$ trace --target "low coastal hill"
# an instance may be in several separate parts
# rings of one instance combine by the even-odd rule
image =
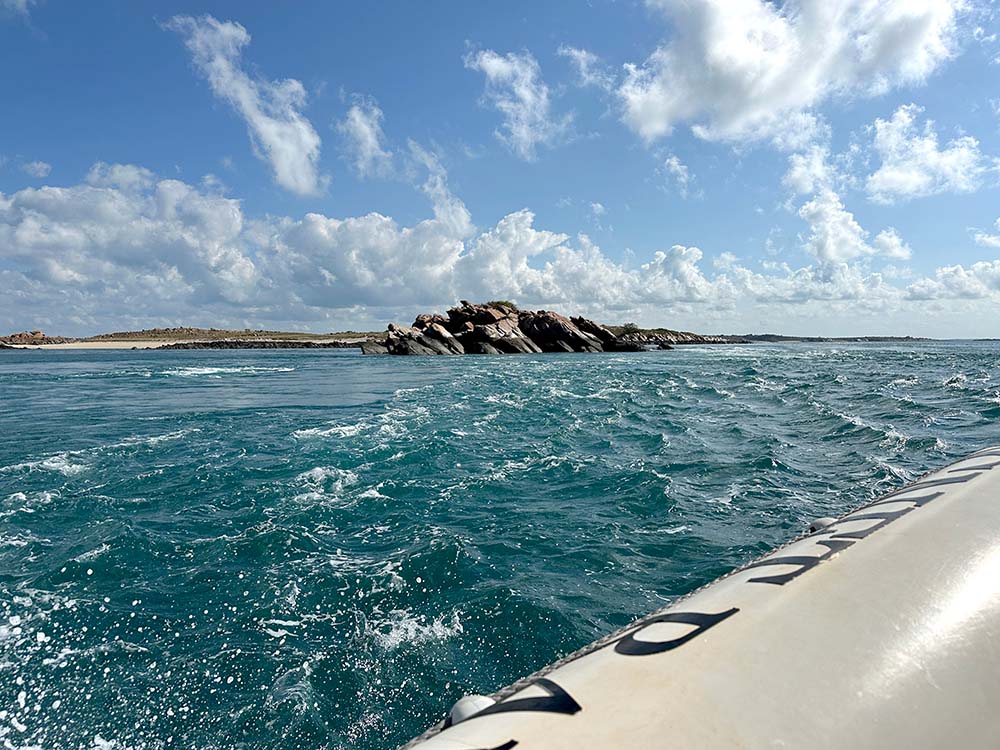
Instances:
[[[49,335],[40,330],[19,332],[0,337],[0,348],[51,348],[55,349],[124,348],[147,349],[151,348],[234,349],[259,348],[329,348],[358,347],[360,342],[378,335],[372,332],[349,331],[326,333],[294,332],[251,329],[242,330],[188,327],[174,327],[112,332],[88,337],[70,337]]]
[[[178,327],[176,328],[160,328],[108,333],[77,340],[84,341],[132,340],[155,341],[173,341],[255,340],[278,341],[313,341],[369,338],[375,334],[371,332],[363,332],[349,331],[321,334],[306,332],[293,332],[256,329],[245,329],[241,330],[208,328]]]

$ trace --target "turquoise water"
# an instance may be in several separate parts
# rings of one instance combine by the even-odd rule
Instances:
[[[431,358],[363,357],[352,351],[0,352],[0,745],[17,748],[389,748],[425,729],[465,692],[489,692],[797,535],[817,516],[837,514],[963,454],[1000,441],[1000,346],[984,343],[908,345],[760,345],[633,354]]]

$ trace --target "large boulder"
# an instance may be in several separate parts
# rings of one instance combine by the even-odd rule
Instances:
[[[384,346],[389,354],[412,355],[430,354],[437,355],[465,354],[463,344],[437,320],[445,320],[439,316],[419,316],[413,327],[406,327],[389,324]],[[363,348],[363,353],[377,353],[376,351],[366,352]]]
[[[582,331],[591,335],[600,340],[602,346],[605,351],[628,352],[644,351],[645,347],[641,343],[627,340],[615,335],[611,330],[591,320],[581,317],[570,317],[571,322]]]
[[[365,340],[361,342],[360,346],[362,353],[367,355],[376,354],[384,355],[389,353],[388,349],[384,342]]]
[[[578,352],[600,352],[604,350],[601,340],[594,335],[581,330],[570,319],[555,312],[541,310],[539,311],[523,311],[518,318],[521,330],[545,352],[573,351]]]
[[[447,353],[454,354],[464,354],[465,350],[462,343],[440,322],[435,321],[430,323],[423,330],[423,334],[439,342],[448,350]],[[435,316],[443,321],[445,320],[439,316]]]

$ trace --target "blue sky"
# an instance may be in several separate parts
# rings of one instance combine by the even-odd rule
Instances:
[[[991,5],[957,0],[801,0],[777,4],[754,0],[653,0],[642,2],[274,4],[0,0],[0,88],[6,116],[0,119],[0,327],[77,334],[155,325],[271,326],[319,331],[379,326],[464,299],[500,298],[599,318],[708,331],[1000,337],[1000,208],[997,197],[1000,158],[999,21]]]

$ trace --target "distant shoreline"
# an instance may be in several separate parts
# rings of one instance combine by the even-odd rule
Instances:
[[[78,338],[46,335],[40,331],[0,336],[0,349],[59,350],[177,350],[182,349],[205,350],[290,349],[294,348],[318,349],[360,348],[362,343],[383,337],[385,333],[348,331],[323,334],[300,332],[186,328],[174,328],[118,332]],[[720,334],[712,337],[731,343],[920,343],[948,341],[990,342],[1000,340],[995,338],[944,339],[908,336],[794,336],[768,333],[764,334]],[[641,328],[638,333],[654,336],[670,329],[658,328]],[[619,326],[607,326],[610,330],[618,332]]]
[[[155,340],[132,339],[128,340],[76,341],[46,344],[2,344],[4,348],[30,350],[177,350],[185,349],[202,350],[263,349],[289,349],[293,348],[310,349],[327,349],[360,348],[361,339],[353,340],[310,339],[290,340],[268,340],[258,339],[236,340]]]

